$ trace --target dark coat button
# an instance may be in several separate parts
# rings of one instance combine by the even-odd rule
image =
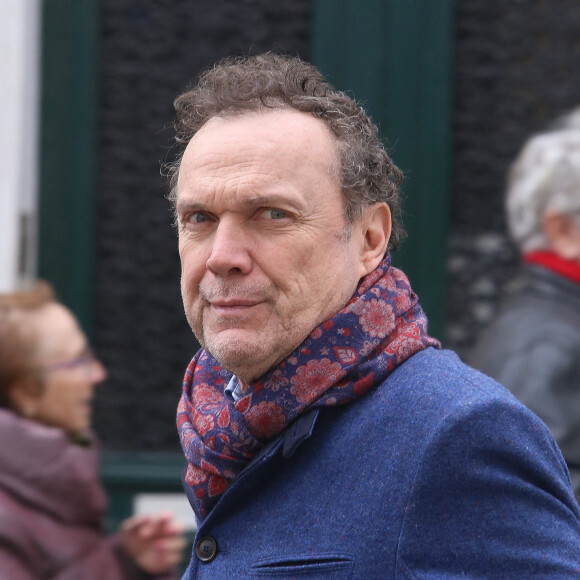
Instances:
[[[211,536],[207,536],[200,539],[197,543],[195,548],[195,552],[198,558],[203,562],[208,562],[212,561],[215,557],[217,553],[217,543]]]

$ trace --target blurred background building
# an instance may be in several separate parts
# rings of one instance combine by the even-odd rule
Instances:
[[[97,397],[95,425],[106,449],[134,454],[155,451],[180,454],[174,419],[184,369],[197,347],[184,318],[179,291],[180,270],[176,242],[160,162],[171,159],[173,99],[194,80],[198,72],[223,56],[276,50],[298,55],[318,65],[335,85],[354,94],[379,125],[394,160],[406,172],[404,221],[410,236],[394,259],[408,274],[430,317],[432,333],[464,355],[494,312],[517,267],[517,253],[506,234],[503,207],[504,180],[507,167],[529,134],[538,131],[556,116],[580,103],[580,3],[570,0],[286,0],[3,0],[0,10],[0,66],[4,89],[0,95],[0,248],[0,287],[6,291],[37,275],[52,281],[63,301],[78,315],[110,374]]]

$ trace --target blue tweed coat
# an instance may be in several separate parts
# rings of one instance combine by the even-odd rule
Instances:
[[[580,511],[570,488],[568,471],[561,454],[546,426],[500,385],[462,363],[453,353],[428,348],[409,359],[392,373],[385,382],[352,404],[318,410],[305,414],[266,447],[238,477],[199,527],[185,579],[291,578],[326,579],[456,579],[580,578]]]

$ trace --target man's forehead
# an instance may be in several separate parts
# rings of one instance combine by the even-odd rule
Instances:
[[[181,161],[177,183],[177,195],[194,183],[196,188],[212,188],[216,181],[231,179],[233,174],[237,183],[242,186],[247,179],[250,188],[263,183],[266,191],[258,191],[256,195],[270,194],[272,186],[277,180],[308,172],[323,177],[336,176],[336,147],[333,135],[323,122],[308,114],[292,110],[283,109],[266,112],[260,112],[228,117],[214,117],[193,137],[187,146]]]
[[[203,156],[212,145],[217,146],[223,143],[240,143],[248,154],[257,153],[269,147],[274,153],[276,149],[295,148],[295,153],[299,154],[311,147],[318,157],[327,156],[328,152],[321,149],[324,144],[333,154],[335,147],[335,137],[323,121],[309,114],[291,109],[273,109],[223,117],[219,116],[212,117],[192,138],[186,147],[183,158]]]

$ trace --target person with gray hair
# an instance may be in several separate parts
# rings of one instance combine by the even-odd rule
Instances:
[[[505,385],[525,404],[545,421],[552,431],[568,464],[576,497],[580,501],[580,108],[559,119],[546,131],[530,138],[514,162],[509,173],[506,197],[507,220],[511,234],[521,253],[523,262],[521,283],[503,306],[498,315],[482,333],[468,358],[468,362]]]
[[[552,250],[563,258],[580,262],[580,244],[577,240],[575,232],[580,225],[580,126],[568,127],[533,137],[526,145],[512,166],[509,176],[506,203],[507,216],[510,232],[523,255],[538,251]]]
[[[577,578],[580,567],[580,509],[573,496],[565,463],[547,427],[499,384],[464,364],[428,334],[426,317],[405,273],[391,265],[390,256],[403,232],[398,219],[400,173],[388,155],[370,118],[355,101],[326,82],[315,67],[297,58],[270,54],[224,60],[202,75],[195,87],[175,99],[178,160],[171,168],[171,198],[175,206],[183,302],[187,319],[201,346],[186,369],[176,422],[187,463],[182,481],[198,524],[191,560],[183,580],[260,578],[439,579]]]

